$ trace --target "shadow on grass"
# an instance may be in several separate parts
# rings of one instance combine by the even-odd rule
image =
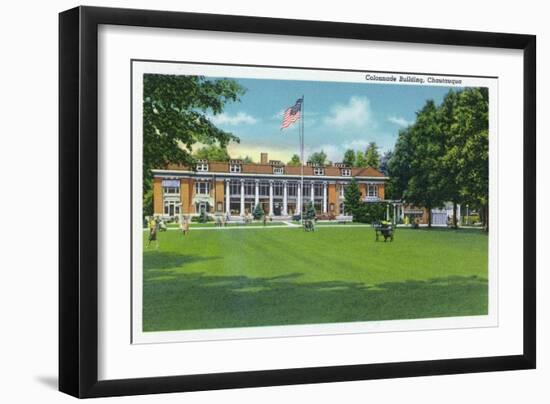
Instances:
[[[180,267],[184,265],[202,261],[206,261],[222,259],[222,257],[206,257],[195,255],[185,255],[177,253],[154,250],[148,251],[146,250],[143,256],[143,267],[153,269],[168,269]]]
[[[214,276],[201,273],[188,273],[169,268],[166,261],[163,265],[144,270],[143,321],[145,331],[159,331],[259,326],[383,320],[477,315],[487,314],[488,289],[487,280],[475,276],[469,277],[455,276],[419,281],[390,282],[373,285],[344,281],[301,282],[302,273],[291,273],[276,277]],[[168,262],[179,265],[203,258],[173,255]]]
[[[481,228],[462,228],[460,227],[456,229],[451,227],[443,227],[421,227],[414,229],[411,227],[398,227],[398,231],[402,229],[407,230],[419,232],[445,232],[450,233],[454,232],[459,233],[468,233],[484,235],[488,235],[488,233]]]

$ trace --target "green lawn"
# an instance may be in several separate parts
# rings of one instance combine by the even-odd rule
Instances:
[[[255,221],[247,224],[235,222],[231,222],[227,223],[225,227],[245,227],[243,226],[252,227],[260,227],[264,226],[263,222]],[[192,228],[195,227],[216,227],[216,223],[214,222],[198,223],[200,222],[192,222],[188,225]],[[286,224],[274,221],[276,222],[266,222],[265,226],[287,226]],[[169,223],[166,228],[180,228],[180,225],[177,223]]]
[[[188,236],[172,231],[159,233],[159,249],[152,247],[144,250],[143,331],[159,331],[257,326],[400,319],[487,314],[488,291],[487,278],[487,235],[477,230],[424,229],[416,230],[398,228],[394,243],[375,242],[373,229],[366,227],[320,227],[311,233],[292,227],[262,229],[192,230]],[[147,232],[143,232],[146,245]]]

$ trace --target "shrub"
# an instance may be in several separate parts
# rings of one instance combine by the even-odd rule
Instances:
[[[308,219],[315,219],[316,215],[315,209],[313,203],[314,202],[309,202],[306,207],[303,218],[307,220]]]
[[[369,203],[363,202],[357,208],[353,215],[353,222],[370,223],[377,222],[381,221],[385,219],[386,211],[386,203]]]
[[[465,216],[463,218],[463,224],[468,224],[473,225],[481,222],[481,220],[479,214],[471,214],[473,215]]]
[[[204,210],[200,215],[191,217],[191,222],[197,223],[204,223],[208,222],[213,221],[213,218],[208,215]]]
[[[260,204],[257,204],[253,211],[253,216],[255,220],[260,220],[264,215],[265,214]]]

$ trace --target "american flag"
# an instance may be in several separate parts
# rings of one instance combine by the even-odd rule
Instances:
[[[301,115],[301,110],[303,98],[299,98],[296,102],[294,106],[287,108],[284,113],[283,120],[281,126],[281,130],[288,127],[292,124],[299,120]]]

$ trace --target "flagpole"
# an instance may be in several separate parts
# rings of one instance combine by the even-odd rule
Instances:
[[[301,165],[301,190],[300,194],[301,198],[300,209],[301,209],[300,214],[301,223],[303,226],[304,198],[304,168],[304,114],[305,110],[304,105],[305,102],[304,95],[302,95],[301,112],[301,130],[300,143]]]

